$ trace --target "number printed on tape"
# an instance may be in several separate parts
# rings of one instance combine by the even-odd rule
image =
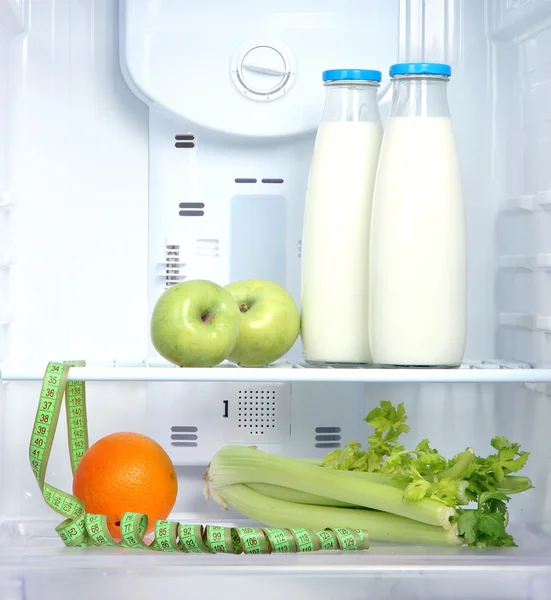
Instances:
[[[183,524],[172,521],[156,521],[155,538],[150,547],[143,539],[147,528],[147,515],[128,512],[121,517],[121,531],[124,541],[116,543],[108,532],[106,515],[85,515],[84,506],[79,499],[44,482],[44,478],[61,407],[65,395],[65,409],[67,420],[71,466],[74,471],[88,447],[88,435],[86,413],[86,392],[84,381],[67,382],[67,378],[70,367],[85,367],[84,361],[67,361],[63,364],[50,362],[45,370],[29,447],[29,460],[45,501],[51,508],[68,518],[55,528],[65,545],[83,547],[91,545],[130,547],[169,552],[198,552],[259,554],[277,552],[313,551],[336,547],[336,534],[342,547],[353,550],[367,546],[362,532],[345,529],[327,530],[314,533],[306,529],[278,529],[232,528]]]

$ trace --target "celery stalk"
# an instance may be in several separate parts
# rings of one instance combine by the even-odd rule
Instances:
[[[446,478],[453,479],[460,479],[470,467],[475,457],[474,451],[470,448],[468,448],[460,454],[457,463],[452,467],[436,474],[436,479],[441,480]]]
[[[469,505],[470,501],[467,495],[468,481],[464,480],[460,480],[462,481],[457,482],[457,503],[460,505]]]
[[[365,481],[369,481],[380,484],[389,485],[403,490],[405,488],[406,484],[397,483],[392,480],[397,476],[393,473],[370,472],[364,471],[345,471],[348,473],[364,480]]]
[[[281,486],[271,484],[250,482],[245,485],[251,489],[266,496],[277,499],[300,504],[348,508],[355,508],[355,506],[344,502],[312,494]]]
[[[531,489],[533,486],[531,481],[528,477],[522,476],[511,476],[507,475],[497,484],[497,490],[503,491],[507,494],[511,494],[520,493],[527,490]]]
[[[237,483],[267,483],[286,487],[363,507],[388,512],[431,525],[439,525],[445,528],[452,528],[450,520],[455,514],[455,510],[430,499],[411,501],[403,498],[403,490],[392,486],[365,480],[347,471],[321,469],[290,458],[268,454],[257,449],[238,446],[227,446],[216,452],[205,474],[207,485],[206,494],[219,487]]]
[[[228,505],[250,519],[270,526],[289,528],[302,527],[314,530],[319,530],[329,527],[345,527],[366,530],[370,540],[382,542],[457,546],[465,542],[457,534],[457,525],[448,530],[421,523],[392,514],[364,509],[353,509],[317,506],[288,502],[263,495],[243,484],[235,484],[217,488],[213,493],[220,505]]]

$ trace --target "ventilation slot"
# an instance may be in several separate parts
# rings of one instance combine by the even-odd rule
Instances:
[[[204,210],[200,210],[205,207],[205,204],[200,202],[183,202],[179,204],[180,211],[179,209],[179,216],[197,216],[199,217],[204,215]]]
[[[238,428],[247,430],[250,435],[264,435],[265,431],[276,427],[276,394],[275,390],[264,390],[239,390],[238,395]]]
[[[185,276],[182,272],[182,267],[186,266],[180,260],[180,245],[166,245],[165,250],[164,275],[165,279],[165,288],[168,288],[184,280]]]
[[[315,448],[324,448],[328,449],[341,447],[341,427],[325,427],[321,426],[315,428]]]
[[[341,433],[341,428],[339,427],[317,427],[314,431],[318,434],[320,434]]]
[[[194,135],[188,134],[180,134],[174,136],[176,141],[175,146],[177,148],[194,148],[195,144],[193,140],[195,139]]]
[[[205,207],[204,203],[196,202],[189,202],[187,203],[181,203],[180,202],[179,207],[185,209],[201,209]]]
[[[175,447],[198,447],[198,443],[196,442],[173,441],[172,441],[171,445]]]
[[[302,256],[302,240],[299,240],[298,243],[298,257],[301,258]]]
[[[198,428],[195,426],[171,426],[171,445],[177,447],[198,447]]]
[[[260,181],[264,184],[283,184],[285,179],[280,178],[264,178]],[[234,183],[245,184],[252,184],[257,183],[258,180],[255,178],[236,178]]]
[[[199,429],[195,426],[171,426],[171,431],[175,433],[196,433]]]

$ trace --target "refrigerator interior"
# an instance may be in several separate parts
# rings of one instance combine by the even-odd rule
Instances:
[[[78,598],[167,595],[178,587],[201,598],[241,598],[245,586],[259,586],[264,597],[326,597],[415,599],[540,600],[551,591],[551,397],[551,370],[551,312],[551,168],[551,4],[546,0],[282,0],[278,2],[163,0],[8,0],[0,4],[0,599],[17,600],[49,597]],[[453,373],[414,370],[401,380],[393,370],[358,370],[345,376],[335,370],[302,368],[300,342],[285,356],[286,363],[271,369],[216,368],[208,373],[170,369],[149,345],[148,320],[153,304],[167,284],[200,276],[223,284],[245,277],[262,277],[282,283],[300,302],[300,232],[310,153],[323,104],[322,69],[351,65],[383,70],[383,88],[390,63],[406,60],[446,61],[453,67],[448,93],[464,181],[468,239],[468,366]],[[236,524],[240,516],[202,498],[203,472],[211,456],[225,443],[253,443],[268,451],[295,456],[322,456],[328,451],[315,428],[335,427],[337,446],[350,438],[365,440],[368,432],[362,418],[383,398],[406,404],[413,441],[426,437],[445,456],[471,446],[484,455],[493,436],[503,434],[532,452],[526,471],[536,488],[511,502],[511,529],[519,548],[479,550],[373,545],[367,553],[284,556],[169,555],[136,551],[64,548],[53,529],[61,519],[45,505],[28,464],[28,443],[46,361],[86,358],[90,440],[121,430],[148,433],[164,446],[178,468],[180,491],[172,518],[185,522]],[[279,44],[296,74],[283,96],[272,101],[250,100],[232,79],[231,66],[248,44],[269,43]],[[259,395],[274,399],[271,427],[242,431],[235,422],[239,396],[253,400]],[[72,490],[65,426],[61,418],[46,480],[61,489]],[[173,427],[195,427],[193,445],[174,445]],[[382,117],[388,116],[389,93],[381,101]],[[232,418],[223,418],[224,399],[228,400]]]

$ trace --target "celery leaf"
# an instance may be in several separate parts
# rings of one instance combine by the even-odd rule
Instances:
[[[418,501],[426,497],[430,496],[432,492],[431,488],[431,484],[423,478],[415,479],[415,480],[408,484],[404,492],[404,498],[410,500],[414,501]]]
[[[462,510],[457,519],[457,523],[460,535],[462,535],[469,546],[473,546],[477,538],[477,518],[474,510]]]
[[[514,540],[506,531],[508,494],[516,494],[530,489],[532,485],[528,477],[510,475],[521,470],[528,460],[529,453],[521,450],[520,445],[510,441],[505,437],[495,437],[490,441],[495,453],[485,457],[476,456],[470,447],[448,460],[432,447],[427,439],[421,440],[413,450],[406,450],[399,440],[402,434],[410,432],[403,403],[394,406],[390,401],[381,401],[379,407],[373,409],[364,420],[375,430],[368,438],[368,446],[363,450],[361,443],[351,440],[344,448],[331,451],[322,461],[323,466],[334,469],[385,473],[392,475],[391,483],[404,489],[403,499],[416,502],[428,498],[456,509],[455,521],[468,546],[478,547],[497,546],[515,546]],[[476,502],[476,508],[459,508],[467,502]]]

